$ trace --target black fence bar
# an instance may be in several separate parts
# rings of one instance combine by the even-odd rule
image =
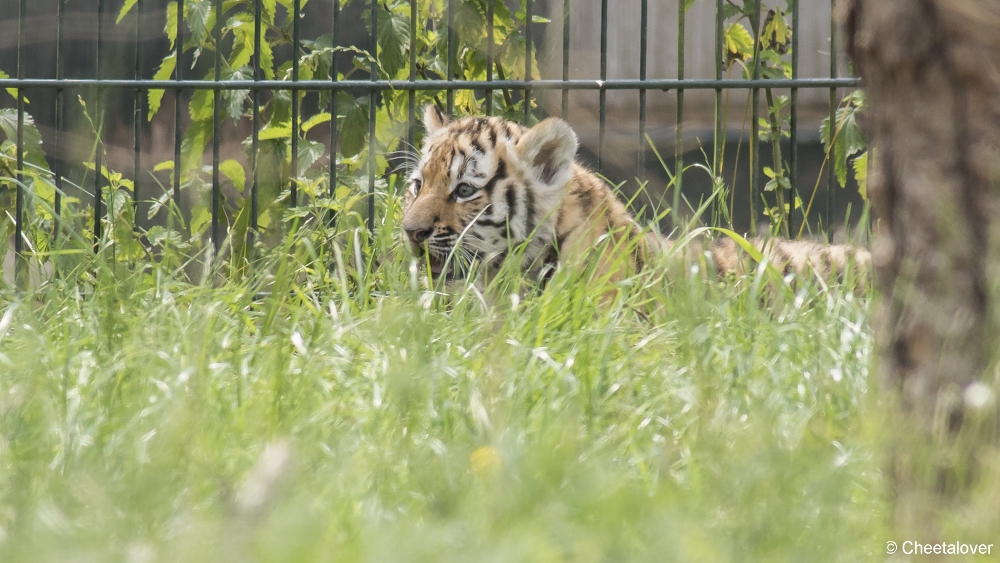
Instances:
[[[174,115],[174,148],[173,203],[179,210],[181,199],[182,155],[183,133],[183,116],[182,97],[184,90],[179,87],[174,91],[175,108]],[[183,21],[184,0],[177,0],[176,4],[177,14],[175,51],[176,55],[175,75],[178,82],[183,82],[183,71],[184,67],[183,54],[184,50]]]
[[[43,89],[100,87],[107,89],[132,88],[206,90],[218,89],[227,90],[276,91],[315,90],[366,93],[373,91],[481,90],[485,82],[473,80],[442,80],[430,79],[413,82],[397,80],[353,80],[331,81],[305,80],[296,83],[280,80],[225,80],[221,81],[203,80],[185,80],[65,79],[9,79],[0,79],[0,88],[19,88]],[[724,79],[720,81],[709,79],[649,79],[644,82],[637,79],[613,79],[601,80],[573,79],[569,81],[546,79],[532,81],[529,86],[534,90],[637,90],[641,88],[666,91],[681,89],[690,90],[744,90],[764,87],[777,88],[855,88],[861,86],[858,78],[833,78],[767,79]],[[490,82],[493,89],[523,89],[528,85],[524,81],[503,79]]]
[[[62,208],[63,176],[62,150],[60,134],[64,126],[65,118],[64,99],[66,95],[62,87],[56,89],[54,113],[55,128],[54,137],[53,171],[55,188],[54,205],[53,240],[57,240],[60,233]],[[56,79],[57,83],[64,78],[64,62],[63,53],[65,6],[65,0],[59,0],[57,7],[57,12]]]
[[[788,175],[791,188],[787,217],[789,235],[795,234],[795,220],[796,204],[800,199],[798,184],[798,88],[794,87],[790,91],[790,139],[789,170]],[[794,0],[791,5],[793,9],[792,16],[792,35],[791,39],[792,61],[792,79],[799,77],[799,0]]]
[[[24,200],[25,196],[24,183],[24,127],[25,101],[23,88],[18,88],[17,93],[17,130],[15,146],[17,153],[16,158],[17,184],[15,192],[15,238],[14,242],[15,258],[15,278],[19,277],[24,264],[23,249],[23,242]],[[20,0],[18,10],[17,56],[17,78],[24,78],[24,61],[23,57],[25,33],[25,22],[27,18],[27,0]]]
[[[562,13],[563,19],[562,42],[562,78],[563,82],[569,82],[570,40],[570,0],[563,0],[563,9]],[[561,115],[563,119],[568,119],[569,88],[563,88],[561,100]]]
[[[725,139],[723,104],[723,90],[721,86],[716,86],[715,93],[713,147],[713,162],[712,169],[717,178],[722,176],[723,154]],[[724,40],[724,0],[716,0],[715,29],[715,81],[717,85],[722,83],[725,45]],[[716,199],[714,205],[715,212],[713,218],[717,222],[721,216],[718,210],[723,209],[728,209],[728,201],[720,201]],[[729,212],[730,226],[732,215],[730,209]],[[724,197],[720,193],[718,197]]]
[[[337,97],[339,82],[337,58],[335,51],[331,57],[330,76],[330,81],[324,84],[330,86],[330,100],[329,112],[331,116],[330,127],[330,144],[329,181],[328,190],[330,198],[334,197],[337,184],[337,157],[339,138],[339,129],[337,125]],[[340,1],[332,3],[332,18],[331,27],[332,47],[337,48],[339,41],[339,27]],[[319,81],[315,81],[317,85],[325,83]],[[333,213],[329,219],[333,219]]]
[[[141,197],[141,151],[143,95],[142,89],[136,88],[133,93],[133,179],[132,202],[134,218],[133,228],[138,228],[139,204]],[[144,0],[138,0],[136,4],[137,13],[134,34],[135,49],[134,58],[134,78],[139,81],[142,77],[142,65],[143,61],[142,50],[142,32]]]
[[[753,28],[754,48],[753,58],[754,62],[754,79],[755,85],[751,91],[750,156],[749,186],[750,196],[749,200],[750,222],[750,229],[753,234],[757,235],[757,199],[760,193],[759,186],[760,163],[759,150],[759,132],[760,78],[761,74],[759,61],[760,47],[760,22],[761,0],[755,0],[754,9],[751,19],[751,24]]]
[[[376,107],[377,91],[372,90],[369,95],[368,149],[368,161],[367,165],[368,173],[368,210],[367,225],[369,233],[374,232],[375,218],[375,192],[376,122],[377,116]],[[377,42],[378,14],[379,5],[378,0],[371,0],[371,52],[373,59],[370,65],[370,78],[373,83],[378,80],[378,46]]]
[[[647,92],[645,88],[640,88],[638,93],[639,97],[639,119],[638,152],[637,156],[640,179],[645,180],[646,130],[647,106]],[[648,38],[647,30],[648,22],[648,0],[641,0],[640,11],[639,80],[645,82],[647,78],[647,60]]]
[[[601,43],[600,56],[599,106],[599,132],[598,155],[598,172],[602,171],[603,167],[603,163],[606,127],[606,89],[605,84],[607,80],[607,57],[608,35],[608,0],[601,0],[601,15],[602,13],[600,39]]]
[[[829,148],[829,160],[827,164],[827,186],[825,222],[823,226],[831,240],[833,235],[832,226],[832,216],[833,194],[836,183],[833,146],[837,128],[836,110],[838,106],[837,91],[836,86],[831,85],[829,100]],[[838,63],[836,33],[837,27],[833,11],[831,9],[830,20],[830,76],[831,80],[836,78],[838,74]]]
[[[100,136],[101,129],[100,125],[102,109],[101,103],[103,95],[103,90],[101,86],[101,77],[103,34],[104,0],[98,0],[97,15],[98,32],[96,46],[95,58],[96,62],[95,73],[98,85],[96,92],[94,108],[94,118],[98,120],[96,124],[98,137],[95,142],[94,167],[94,204],[93,225],[94,251],[98,252],[102,231],[103,206],[102,181],[102,164],[103,148]]]
[[[291,149],[290,162],[290,192],[289,197],[291,206],[296,206],[298,202],[297,190],[298,186],[298,157],[300,92],[291,92]],[[293,52],[292,65],[292,81],[296,83],[299,79],[300,65],[300,22],[301,0],[293,0],[292,25],[293,29],[292,48]]]
[[[15,192],[15,236],[14,245],[16,265],[16,271],[21,269],[23,262],[24,231],[23,224],[25,216],[24,207],[25,190],[24,185],[25,180],[24,173],[24,131],[25,99],[23,88],[17,90],[17,131],[15,143],[17,154],[16,158],[17,184]],[[26,0],[20,0],[23,7]]]
[[[252,93],[252,122],[251,153],[249,157],[251,172],[251,209],[249,221],[250,227],[248,234],[249,240],[253,241],[258,228],[259,194],[259,172],[258,168],[259,150],[260,106],[260,95],[261,89],[254,89]],[[252,58],[253,65],[252,69],[254,82],[261,82],[261,32],[262,0],[254,0],[254,52]]]
[[[220,156],[221,135],[222,91],[216,88],[213,92],[213,139],[212,156],[213,162],[211,204],[211,235],[215,257],[219,256],[222,249],[223,238],[220,218],[222,211],[221,199]],[[222,61],[221,47],[222,37],[223,0],[214,0],[215,23],[213,33],[213,40],[215,44],[214,69],[214,77],[216,81],[221,81]]]
[[[493,113],[493,91],[492,84],[494,79],[493,74],[495,39],[494,34],[495,30],[494,13],[494,3],[487,0],[487,13],[486,24],[487,28],[486,75],[485,106],[485,114],[490,117]]]
[[[684,150],[683,127],[684,101],[684,90],[679,88],[676,92],[675,150],[675,172],[672,207],[675,219],[675,225],[679,223],[680,196],[683,182],[683,158]],[[679,0],[678,5],[678,15],[677,27],[678,31],[677,48],[677,80],[685,80],[685,34],[686,4],[685,0]]]
[[[418,15],[417,0],[410,0],[409,52],[409,80],[412,84],[416,82],[416,66],[417,62],[416,53],[417,46],[416,39],[417,19]],[[411,89],[408,93],[408,106],[407,151],[415,150],[416,120],[416,91]],[[490,95],[487,92],[487,101]]]
[[[524,0],[525,4],[525,82],[530,84],[532,76],[532,45],[531,28],[533,16],[532,15],[532,8],[533,4],[532,0]],[[523,94],[524,98],[524,125],[530,125],[531,119],[531,91],[530,87],[526,87]]]
[[[448,0],[447,7],[447,76],[448,80],[453,80],[455,76],[455,68],[454,70],[456,43],[454,33],[455,0]],[[446,94],[446,115],[453,116],[454,100],[454,88],[448,88]]]

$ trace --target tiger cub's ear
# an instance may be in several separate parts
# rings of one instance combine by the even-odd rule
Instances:
[[[443,128],[448,124],[449,120],[434,103],[429,103],[424,108],[423,117],[423,121],[427,134],[430,135]]]
[[[563,187],[572,178],[572,166],[578,146],[577,136],[570,126],[560,118],[547,118],[522,135],[517,144],[516,150],[520,158],[527,163],[538,179],[547,185],[554,187]]]

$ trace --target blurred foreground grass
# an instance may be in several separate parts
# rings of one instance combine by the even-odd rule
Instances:
[[[604,288],[559,274],[543,292],[483,297],[473,287],[456,287],[446,296],[422,289],[406,257],[389,259],[374,273],[346,247],[320,261],[335,264],[326,292],[302,281],[303,263],[276,262],[271,279],[200,286],[156,267],[146,273],[112,274],[109,266],[49,280],[27,293],[4,292],[0,301],[0,561],[581,561],[858,561],[884,558],[887,515],[881,472],[879,408],[871,389],[872,342],[867,302],[845,291],[785,286],[769,292],[752,276],[721,287],[695,278],[644,276],[613,305],[600,305]],[[260,302],[253,294],[265,285],[276,291]]]

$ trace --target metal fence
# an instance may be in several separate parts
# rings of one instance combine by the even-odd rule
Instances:
[[[243,0],[253,14],[254,36],[250,78],[225,80],[221,47],[213,55],[214,71],[210,79],[188,77],[195,55],[176,46],[177,64],[172,78],[156,80],[146,71],[150,57],[143,22],[157,0],[124,0],[134,6],[132,69],[106,71],[108,18],[122,6],[96,0],[93,77],[66,77],[67,0],[52,0],[54,10],[42,7],[42,2],[23,0],[4,0],[8,5],[18,2],[17,11],[5,8],[4,14],[18,13],[16,75],[0,78],[0,87],[10,89],[16,101],[16,202],[13,209],[14,251],[20,257],[25,251],[25,149],[26,94],[54,92],[53,127],[46,135],[55,188],[55,231],[64,206],[66,164],[62,159],[69,134],[66,114],[72,92],[95,92],[99,104],[103,92],[132,93],[132,201],[151,197],[142,176],[148,157],[144,154],[146,95],[153,89],[174,94],[172,198],[181,201],[181,154],[188,109],[185,98],[200,90],[212,91],[213,109],[211,160],[211,225],[208,234],[217,250],[225,237],[225,215],[221,206],[220,143],[223,94],[227,91],[250,91],[249,111],[251,122],[248,156],[250,232],[259,229],[258,155],[263,96],[283,92],[328,92],[332,120],[326,147],[329,194],[338,187],[338,156],[343,140],[337,126],[336,97],[339,92],[368,97],[369,118],[367,135],[368,227],[375,225],[377,99],[389,93],[407,92],[406,141],[412,145],[417,138],[417,92],[445,92],[445,111],[453,113],[456,93],[472,91],[487,116],[495,112],[493,91],[515,92],[530,102],[545,92],[556,92],[559,103],[523,104],[523,121],[529,122],[547,114],[568,116],[571,91],[596,92],[599,130],[596,154],[598,169],[605,159],[608,92],[626,91],[637,96],[639,129],[634,141],[640,169],[647,155],[647,98],[650,92],[669,91],[675,98],[674,172],[678,182],[683,178],[685,93],[690,90],[714,92],[714,131],[712,141],[703,147],[711,163],[718,168],[727,132],[723,117],[724,92],[735,91],[749,95],[749,199],[751,208],[761,199],[760,122],[762,89],[788,89],[788,169],[797,191],[799,135],[799,92],[804,89],[828,90],[830,123],[839,104],[838,89],[858,87],[856,78],[838,76],[836,29],[830,15],[830,72],[827,78],[799,78],[798,0],[786,0],[792,31],[788,48],[791,78],[763,78],[759,63],[748,77],[726,78],[727,40],[727,5],[736,5],[722,0],[693,0],[715,5],[715,76],[709,79],[685,77],[686,9],[691,1],[676,1],[676,52],[651,55],[677,57],[676,77],[649,78],[649,0],[639,0],[638,78],[608,78],[608,50],[624,46],[608,44],[609,10],[616,8],[612,0],[521,0],[518,33],[523,34],[524,69],[503,69],[495,36],[495,9],[507,7],[501,0],[436,0],[442,11],[435,21],[420,21],[420,7],[431,4],[431,0],[409,0],[408,77],[388,77],[380,67],[379,18],[388,3],[371,0],[367,5],[364,31],[371,60],[366,79],[338,79],[338,54],[334,52],[328,76],[300,80],[300,56],[291,56],[287,77],[268,79],[262,69],[262,13],[276,8],[275,1]],[[570,78],[572,16],[573,10],[601,10],[599,75],[586,78]],[[485,19],[485,80],[463,78],[458,66],[456,13],[465,8],[478,10]],[[344,29],[358,33],[357,22],[344,22],[342,2],[324,3],[314,0],[303,9],[302,0],[279,0],[292,17],[290,47],[296,55],[303,53],[302,21],[309,17],[312,28],[318,25],[310,13],[322,13],[334,47],[341,45]],[[444,74],[428,78],[416,75],[417,31],[426,31],[430,25],[446,35]],[[55,71],[30,67],[27,38],[46,20],[55,25]],[[194,5],[213,14],[224,13],[224,0],[178,0],[170,4],[175,45],[182,46],[191,29],[184,19]],[[539,76],[534,52],[543,45],[560,46],[543,16],[561,23],[561,53],[548,53],[549,60],[561,60],[560,76]],[[92,206],[94,240],[102,238],[102,218],[107,211],[102,190],[109,179],[97,172],[88,180]],[[296,171],[301,128],[299,96],[291,95],[290,170]],[[754,56],[760,53],[762,27],[768,6],[760,0],[744,0],[751,9],[749,27],[754,36]],[[302,202],[295,173],[288,180],[288,201],[292,207]],[[829,215],[835,179],[832,165],[827,170],[827,225],[832,224]],[[225,18],[213,16],[214,26],[208,32],[221,45]],[[102,171],[102,150],[94,151],[93,171]],[[551,35],[545,43],[539,42],[540,33]],[[120,35],[128,20],[115,26]],[[226,2],[228,11],[242,4]],[[521,73],[522,79],[506,78]]]

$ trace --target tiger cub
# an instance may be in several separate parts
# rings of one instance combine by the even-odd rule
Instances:
[[[575,133],[563,119],[548,118],[529,129],[497,117],[467,117],[450,122],[433,103],[424,109],[423,122],[427,132],[420,158],[409,177],[402,225],[412,253],[426,263],[434,277],[465,278],[472,263],[479,262],[488,274],[496,272],[507,258],[520,260],[519,268],[531,277],[546,278],[559,263],[583,259],[596,260],[595,270],[616,279],[642,268],[647,261],[669,250],[675,243],[643,230],[609,187],[592,172],[574,160],[579,144]],[[859,272],[858,283],[863,284],[870,259],[869,252],[845,245],[828,245],[803,241],[754,239],[752,243],[780,272],[810,275],[814,271],[826,277],[842,277],[851,266]],[[750,265],[734,240],[724,237],[720,242],[686,248],[688,255],[704,254],[720,276],[742,271]],[[628,260],[612,255],[623,248],[632,253]],[[603,248],[593,257],[583,255],[594,248]]]

